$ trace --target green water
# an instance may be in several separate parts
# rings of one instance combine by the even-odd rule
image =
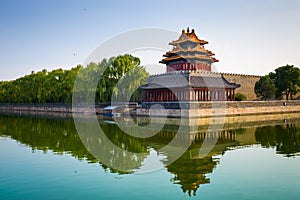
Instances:
[[[179,125],[166,125],[161,132],[154,136],[142,139],[131,136],[121,131],[116,124],[107,121],[99,120],[100,125],[109,139],[114,144],[131,152],[143,153],[143,156],[123,160],[129,171],[121,171],[110,167],[90,154],[81,141],[71,117],[60,117],[0,114],[0,199],[160,199],[300,199],[300,175],[299,171],[300,163],[300,121],[296,119],[262,125],[258,126],[250,125],[231,128],[227,126],[223,131],[219,131],[217,143],[209,154],[201,158],[197,157],[197,153],[207,135],[200,127],[194,138],[190,147],[177,161],[165,165],[172,155],[159,151],[164,145],[169,143],[176,134]],[[149,165],[158,170],[147,171]],[[110,162],[117,160],[113,155]],[[108,149],[110,153],[115,149]]]

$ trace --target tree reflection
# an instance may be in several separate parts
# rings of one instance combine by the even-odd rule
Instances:
[[[70,154],[80,160],[86,160],[92,163],[99,163],[105,171],[121,174],[132,173],[141,168],[146,157],[149,153],[149,149],[153,149],[166,156],[166,160],[162,160],[168,172],[174,175],[172,182],[181,186],[183,192],[191,196],[196,194],[198,189],[201,185],[210,183],[210,179],[207,176],[217,167],[219,160],[214,156],[224,154],[227,149],[239,145],[239,141],[245,136],[244,141],[248,141],[247,129],[243,128],[232,130],[212,130],[208,131],[208,127],[198,125],[190,126],[188,122],[186,124],[186,133],[182,135],[182,140],[191,140],[191,145],[187,151],[178,159],[169,165],[167,161],[175,157],[170,153],[160,151],[161,148],[170,143],[176,135],[179,127],[178,123],[165,125],[162,130],[153,136],[148,138],[139,138],[128,135],[118,128],[117,124],[110,124],[100,120],[99,123],[105,134],[105,136],[115,145],[109,149],[106,145],[99,146],[98,142],[100,138],[90,137],[88,130],[85,137],[90,140],[89,144],[97,148],[101,151],[109,152],[106,157],[108,160],[99,162],[86,148],[83,144],[77,132],[72,118],[37,117],[33,116],[0,115],[0,136],[5,137],[10,137],[18,141],[31,147],[33,151],[40,150],[46,152],[50,150],[57,154]],[[299,155],[300,149],[300,139],[299,128],[294,124],[284,124],[286,125],[268,126],[256,128],[255,135],[256,140],[264,147],[276,147],[277,152],[289,156]],[[215,140],[216,144],[210,152],[204,157],[200,157],[200,150],[203,145],[204,140],[209,138]],[[117,153],[116,148],[120,148],[130,152],[139,153],[140,156],[127,156],[123,154]],[[130,170],[123,171],[115,169],[105,163],[113,163],[117,162],[125,168]],[[246,144],[251,144],[256,141],[250,140]],[[253,132],[249,132],[253,138]]]
[[[86,150],[81,141],[78,135],[73,122],[72,118],[66,118],[62,119],[41,117],[28,116],[26,117],[22,116],[8,115],[0,115],[0,136],[8,136],[18,141],[31,147],[33,152],[36,150],[42,150],[46,153],[48,150],[52,150],[55,154],[61,154],[68,153],[80,160],[86,159],[90,162],[97,162],[97,160]]]
[[[77,132],[72,118],[37,117],[31,116],[0,115],[0,136],[7,136],[31,147],[33,152],[37,150],[41,150],[45,153],[50,150],[57,154],[70,154],[74,157],[80,160],[86,159],[88,162],[93,163],[99,162],[86,148],[83,144]],[[141,164],[145,157],[130,157],[122,155],[117,155],[113,152],[117,152],[114,148],[120,147],[132,152],[144,153],[148,153],[148,149],[146,144],[142,144],[140,139],[129,136],[116,127],[106,124],[101,124],[101,125],[107,136],[115,145],[113,149],[106,149],[105,145],[98,147],[102,150],[108,152],[108,156],[114,163],[117,157],[123,159],[118,159],[119,164],[132,171],[122,171],[113,169],[100,162],[101,166],[105,169],[109,169],[111,172],[120,174],[129,173],[133,173],[135,169],[141,166]],[[94,140],[99,138],[87,138]]]
[[[287,124],[283,125],[271,126],[261,127],[257,128],[255,134],[256,140],[260,142],[263,147],[276,147],[276,151],[280,154],[284,154],[288,157],[292,156],[299,155],[300,149],[300,134],[299,128],[297,128],[295,124]]]

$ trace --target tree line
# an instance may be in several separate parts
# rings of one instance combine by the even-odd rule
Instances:
[[[281,99],[285,96],[285,100],[293,99],[296,94],[300,91],[300,72],[299,68],[295,67],[292,65],[287,65],[285,66],[279,67],[273,72],[261,77],[256,83],[254,89],[257,96],[264,100],[277,99]]]
[[[108,59],[104,59],[98,63],[94,63],[92,62],[85,67],[79,65],[69,70],[59,69],[48,71],[45,69],[41,71],[32,73],[11,81],[0,81],[0,103],[30,103],[34,104],[57,103],[71,104],[72,102],[73,88],[75,80],[79,81],[83,83],[87,83],[93,80],[98,82],[95,93],[95,102],[110,102],[113,93],[117,96],[121,93],[127,92],[128,94],[132,94],[131,100],[137,100],[137,91],[133,91],[140,85],[144,83],[148,76],[148,74],[143,66],[140,65],[140,59],[131,55],[126,54]],[[135,78],[130,78],[131,81],[127,83],[127,87],[125,88],[116,87],[118,83],[128,79],[129,76]],[[98,77],[100,73],[102,77]],[[84,94],[85,91],[80,91]]]

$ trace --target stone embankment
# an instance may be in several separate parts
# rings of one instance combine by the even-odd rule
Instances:
[[[252,101],[230,102],[194,102],[170,103],[159,103],[159,107],[156,103],[143,103],[142,107],[135,110],[131,113],[139,116],[154,116],[183,117],[191,118],[196,117],[225,116],[253,115],[264,114],[289,113],[300,112],[300,101],[296,100],[291,101]],[[19,104],[0,104],[0,110],[5,111],[19,111],[42,112],[72,113],[72,106],[68,105],[52,104],[41,105]],[[76,107],[73,111],[84,113],[93,113],[95,112],[100,114],[104,111],[102,106],[91,107],[88,111],[85,106],[82,107]]]
[[[165,107],[164,112],[160,109],[155,109],[154,104],[148,104],[144,105],[144,108],[138,109],[136,114],[139,115],[163,116],[167,115],[170,117],[199,117],[222,116],[230,116],[249,115],[268,114],[283,113],[287,113],[300,112],[300,101],[293,100],[295,101],[252,101],[230,102],[196,102],[175,104],[165,103],[160,103],[160,107]]]

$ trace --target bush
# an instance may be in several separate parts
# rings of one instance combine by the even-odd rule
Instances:
[[[235,96],[235,101],[243,101],[247,99],[245,95],[241,93],[236,93]]]

